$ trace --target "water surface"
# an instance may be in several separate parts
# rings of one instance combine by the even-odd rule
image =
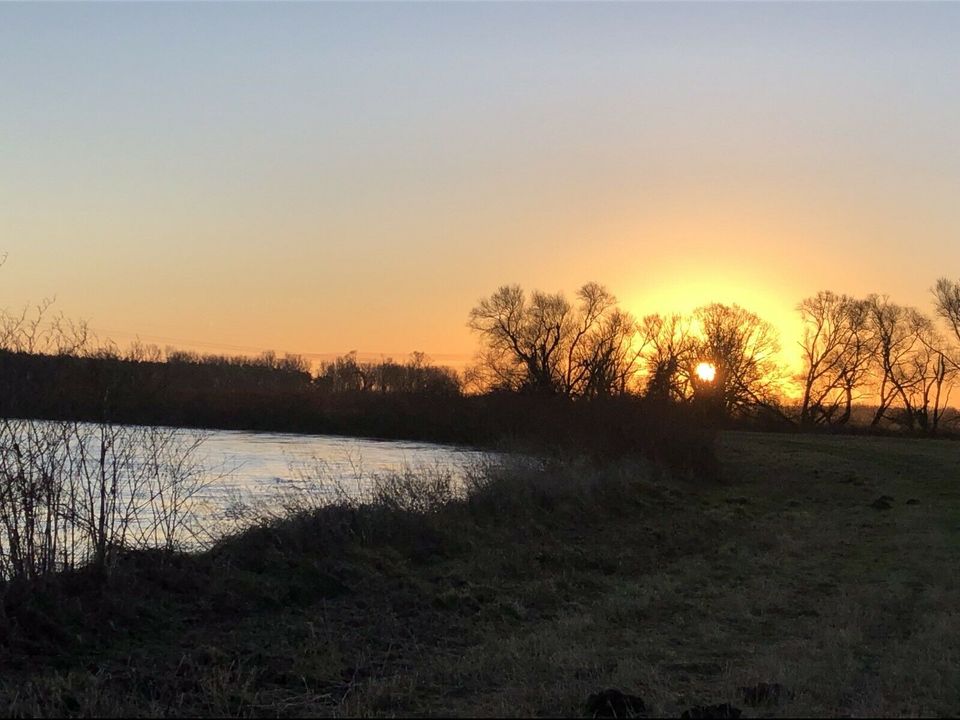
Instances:
[[[469,470],[492,455],[463,447],[417,442],[319,435],[215,430],[202,432],[206,438],[199,452],[211,478],[199,496],[211,510],[222,509],[239,497],[246,501],[268,502],[291,489],[302,489],[307,485],[320,492],[343,491],[353,496],[361,496],[368,491],[374,477],[407,471],[448,472],[456,480],[461,480]]]

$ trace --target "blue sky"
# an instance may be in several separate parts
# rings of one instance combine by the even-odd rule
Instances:
[[[707,300],[736,301],[771,317],[789,336],[792,306],[823,287],[860,294],[876,290],[924,307],[937,275],[960,276],[960,4],[597,4],[232,4],[198,3],[2,4],[0,8],[0,244],[10,257],[0,273],[0,305],[11,307],[56,294],[60,308],[114,334],[306,352],[427,352],[465,356],[473,345],[464,321],[471,304],[503,282],[571,291],[590,278],[608,284],[634,313],[690,308]]]

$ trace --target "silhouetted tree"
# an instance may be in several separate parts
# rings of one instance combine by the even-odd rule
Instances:
[[[716,377],[708,386],[727,416],[754,414],[760,408],[779,412],[778,400],[782,375],[777,359],[780,349],[777,333],[771,324],[740,306],[715,303],[697,309],[694,313],[700,332],[688,361],[689,366],[705,360],[716,367]],[[687,367],[687,377],[694,377],[694,367]]]
[[[874,370],[877,405],[871,425],[876,427],[885,418],[912,430],[917,429],[930,434],[935,433],[943,416],[957,369],[947,355],[945,342],[931,319],[914,308],[895,304],[884,296],[871,295],[867,300],[868,317],[875,340]]]
[[[666,316],[652,314],[644,317],[640,329],[644,342],[644,361],[648,378],[645,392],[648,397],[678,401],[689,400],[692,395],[690,368],[695,366],[692,359],[696,349],[696,343],[692,332],[691,319],[678,314]]]
[[[577,377],[577,382],[568,386],[568,392],[578,396],[592,398],[625,394],[631,387],[638,370],[638,363],[645,345],[635,343],[637,332],[637,323],[630,314],[615,308],[599,320],[592,331],[583,337],[575,362],[582,371]]]
[[[338,357],[331,363],[325,363],[321,365],[320,371],[315,381],[319,387],[330,393],[339,393],[355,391],[360,391],[366,389],[366,379],[358,362],[356,352],[352,351],[346,355]]]
[[[94,345],[91,331],[85,322],[71,321],[53,310],[54,300],[46,299],[32,307],[26,306],[18,313],[0,312],[0,349],[12,352],[57,355],[82,355],[104,345]]]
[[[597,367],[596,363],[604,363],[602,356],[605,350],[600,347],[607,341],[614,343],[619,342],[620,328],[601,328],[605,314],[616,306],[616,298],[598,283],[590,282],[581,287],[577,294],[580,301],[578,315],[570,320],[573,326],[568,338],[564,338],[566,353],[563,372],[562,391],[569,395],[578,393],[591,394],[587,389],[596,380],[603,385],[607,384],[602,380],[607,370]]]
[[[144,363],[161,363],[164,359],[164,355],[162,350],[155,344],[144,344],[138,338],[131,343],[126,352],[124,359],[131,362]]]
[[[408,394],[457,395],[461,393],[460,380],[456,372],[449,368],[431,365],[426,355],[420,352],[412,353],[408,361],[402,364],[388,358],[378,362],[358,362],[355,351],[320,366],[315,385],[327,394],[348,393]]]
[[[863,381],[875,352],[869,327],[866,303],[847,296],[823,291],[800,302],[798,307],[804,326],[801,346],[803,350],[804,368],[801,380],[803,389],[800,412],[800,425],[808,425],[820,423],[843,424],[849,421],[856,392]]]
[[[933,290],[936,313],[946,324],[955,342],[960,344],[960,280],[952,281],[946,278],[939,278]],[[960,369],[960,350],[954,345],[946,354],[947,361],[957,369]]]
[[[911,413],[910,427],[915,422],[920,431],[927,434],[936,434],[947,409],[953,383],[958,369],[949,359],[944,350],[945,342],[929,318],[924,317],[917,325],[915,329],[920,343],[911,359],[913,367],[914,382],[908,386],[908,401],[904,411]]]
[[[549,294],[534,290],[528,297],[518,285],[503,286],[470,311],[468,326],[480,334],[483,345],[478,358],[478,369],[490,387],[540,394],[591,397],[625,392],[635,371],[639,352],[632,347],[638,326],[630,315],[617,308],[615,297],[598,283],[586,283],[577,293],[578,305],[572,306],[561,293]]]
[[[892,420],[891,410],[899,399],[906,426],[913,428],[915,419],[911,401],[914,385],[920,380],[914,354],[922,348],[921,336],[926,320],[916,309],[891,302],[888,297],[873,294],[866,299],[868,319],[875,345],[874,368],[877,405],[871,425],[876,426],[886,417]]]
[[[529,300],[518,284],[500,288],[470,311],[469,326],[481,334],[484,344],[480,360],[497,385],[509,389],[551,393],[560,391],[562,384],[562,371],[560,365],[563,354],[561,343],[571,330],[571,307],[561,294],[550,295],[535,291]]]

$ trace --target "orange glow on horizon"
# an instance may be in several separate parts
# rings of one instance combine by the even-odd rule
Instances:
[[[319,362],[357,349],[361,357],[400,359],[417,350],[458,369],[470,363],[480,343],[467,326],[469,309],[504,283],[574,297],[588,280],[604,284],[633,316],[688,314],[708,303],[738,304],[777,328],[785,377],[800,374],[802,327],[795,305],[822,289],[860,297],[876,292],[931,313],[929,284],[960,269],[959,165],[943,149],[955,147],[960,97],[943,89],[955,60],[955,9],[792,7],[611,5],[442,7],[340,6],[310,3],[255,7],[145,5],[120,17],[109,6],[0,5],[5,96],[4,133],[0,213],[0,308],[12,311],[56,296],[56,313],[89,323],[100,337],[226,354],[299,353]],[[920,54],[907,37],[930,38]]]

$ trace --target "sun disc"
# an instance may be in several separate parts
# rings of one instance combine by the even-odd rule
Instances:
[[[699,379],[704,382],[714,382],[716,375],[716,368],[712,363],[706,362],[701,362],[696,366],[695,371],[696,374]]]

